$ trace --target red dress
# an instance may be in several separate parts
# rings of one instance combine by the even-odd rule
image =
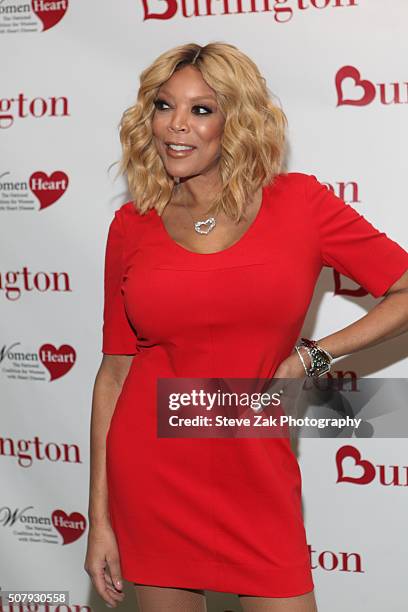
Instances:
[[[135,355],[117,403],[106,438],[109,510],[120,553],[122,574],[125,580],[153,585],[192,588],[270,597],[288,597],[310,592],[314,587],[301,507],[301,473],[288,438],[158,438],[156,431],[156,377],[222,377],[271,378],[279,364],[291,353],[298,339],[322,266],[331,266],[351,278],[379,298],[408,268],[408,253],[310,174],[291,173],[278,175],[264,190],[261,207],[251,226],[237,242],[225,250],[209,254],[192,253],[172,240],[155,209],[141,216],[130,201],[116,211],[109,230],[106,249],[103,353]]]

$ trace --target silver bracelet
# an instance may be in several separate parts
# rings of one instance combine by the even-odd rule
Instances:
[[[295,348],[303,365],[306,375],[308,375],[308,370],[306,365],[304,361],[304,359],[300,351],[299,346],[295,346]]]
[[[318,377],[330,371],[331,365],[333,358],[330,353],[318,345],[316,341],[301,337],[301,344],[295,347],[296,350],[301,360],[307,376],[314,377]],[[302,345],[307,351],[311,360],[311,365],[309,369],[306,368],[304,360],[299,349]]]

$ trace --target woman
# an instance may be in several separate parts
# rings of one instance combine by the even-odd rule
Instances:
[[[134,583],[141,612],[206,610],[204,589],[238,594],[244,611],[311,612],[316,610],[308,549],[302,517],[300,471],[288,438],[160,438],[156,432],[156,379],[185,377],[300,378],[327,373],[332,359],[361,350],[402,333],[408,328],[408,253],[310,175],[282,172],[286,117],[270,98],[264,79],[253,62],[233,45],[213,43],[203,46],[188,43],[164,53],[142,73],[137,103],[125,112],[121,122],[122,170],[127,174],[132,200],[118,209],[111,224],[106,248],[103,359],[95,381],[91,429],[90,529],[85,567],[104,602],[114,607],[123,599],[122,578]],[[320,272],[323,265],[332,266],[360,283],[375,297],[385,297],[369,313],[351,325],[317,341],[296,343]]]

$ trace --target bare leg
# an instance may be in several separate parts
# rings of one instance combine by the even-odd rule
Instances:
[[[203,590],[193,589],[186,589],[171,587],[164,587],[134,583],[138,608],[139,612],[207,612],[205,594]]]
[[[314,592],[312,592],[302,595],[294,597],[282,598],[272,598],[244,595],[239,594],[240,603],[244,612],[317,612],[317,607],[315,599]]]

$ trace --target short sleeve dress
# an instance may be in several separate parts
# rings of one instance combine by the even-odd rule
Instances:
[[[313,591],[311,565],[301,506],[301,473],[288,438],[161,438],[157,436],[156,387],[157,377],[219,377],[272,378],[279,364],[294,351],[322,266],[330,266],[357,282],[377,299],[408,269],[408,252],[378,229],[312,175],[294,172],[277,175],[263,190],[260,211],[243,236],[227,249],[206,255],[189,251],[171,238],[155,208],[141,216],[131,201],[117,209],[109,229],[105,255],[103,345],[104,354],[126,354],[134,356],[114,411],[106,437],[106,462],[110,517],[119,548],[122,573],[125,580],[152,585],[194,588],[267,597],[290,597]]]

